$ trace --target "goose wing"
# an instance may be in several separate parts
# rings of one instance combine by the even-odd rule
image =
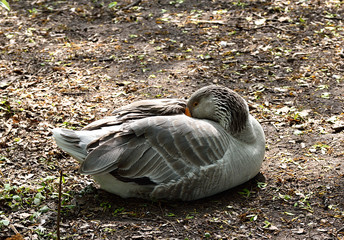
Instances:
[[[118,125],[127,122],[148,117],[155,116],[163,116],[181,114],[185,113],[186,104],[186,100],[176,99],[158,99],[154,100],[143,100],[131,103],[115,110],[112,112],[112,116],[107,117],[94,122],[86,126],[83,130],[94,130],[109,126]]]
[[[89,153],[80,168],[81,173],[88,174],[99,174],[110,173],[119,179],[125,181],[131,181],[143,184],[154,184],[167,183],[174,180],[177,180],[191,172],[197,171],[203,166],[214,164],[217,160],[222,159],[228,147],[228,135],[221,126],[216,123],[209,121],[191,118],[184,115],[177,115],[173,116],[160,116],[144,118],[124,124],[120,132],[111,133],[106,136],[95,141],[88,146]]]

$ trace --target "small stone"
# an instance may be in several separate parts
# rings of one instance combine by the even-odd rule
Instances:
[[[297,234],[301,234],[304,233],[304,229],[302,228],[298,228],[296,229],[292,229],[292,232]]]
[[[323,224],[328,222],[328,220],[326,219],[321,219],[320,222],[323,223]]]
[[[332,77],[337,80],[340,80],[342,76],[340,75],[333,75]]]
[[[218,44],[222,47],[225,47],[229,44],[225,41],[222,41]]]

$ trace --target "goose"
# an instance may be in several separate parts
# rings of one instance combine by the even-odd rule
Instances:
[[[59,147],[80,162],[80,173],[92,176],[102,189],[125,198],[132,197],[150,199],[164,199],[189,201],[207,197],[224,191],[237,186],[253,178],[259,173],[265,155],[265,136],[261,125],[249,112],[248,104],[238,93],[223,86],[210,85],[202,88],[193,93],[188,101],[177,99],[144,100],[135,102],[115,110],[112,115],[91,123],[79,131],[57,128],[52,130],[56,142]]]

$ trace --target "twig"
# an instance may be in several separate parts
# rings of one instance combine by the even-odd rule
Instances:
[[[62,182],[63,174],[63,170],[60,170],[60,174],[59,187],[58,206],[57,217],[57,240],[60,240],[60,228],[61,212],[61,207],[62,191]]]
[[[10,224],[9,226],[15,234],[19,234],[18,230],[17,230],[13,224]]]
[[[158,204],[159,202],[159,207],[162,214],[162,216],[164,216],[164,212],[161,206],[161,202],[159,200]]]
[[[13,224],[12,225],[10,222],[9,227],[16,235],[19,234],[20,236],[20,234]],[[4,220],[7,220],[9,222],[11,221],[5,216],[2,217],[6,219]]]
[[[270,120],[266,119],[266,120],[259,121],[259,123],[273,122],[280,122],[280,120]]]
[[[261,238],[267,239],[269,238],[261,234],[257,233],[256,234]]]
[[[256,30],[268,27],[271,28],[281,31],[286,32],[290,32],[290,30],[283,29],[278,27],[276,27],[272,25],[266,25],[262,26],[248,29],[245,30]]]
[[[165,219],[162,217],[156,214],[153,214],[157,216],[155,217],[161,220],[166,221],[168,223],[172,225],[172,226],[175,230],[175,231],[179,233],[178,229],[176,228],[172,222],[166,219]],[[159,200],[159,207],[161,211],[162,215],[163,216],[164,216],[164,212],[161,206],[161,202]]]
[[[327,16],[323,17],[326,19],[335,20],[341,21],[344,20],[344,18],[336,17],[325,17]]]
[[[334,68],[334,69],[341,72],[344,72],[344,69],[342,69],[337,66]],[[340,54],[343,55],[344,55],[344,53]]]
[[[77,96],[79,96],[87,93],[85,92],[62,92],[62,95],[66,95]]]
[[[271,124],[275,129],[278,133],[279,131],[279,130],[274,123],[275,122],[279,122],[281,121],[273,120],[262,120],[264,121],[259,121],[259,123],[265,123],[266,122],[271,123]]]
[[[155,214],[157,219],[167,222],[167,223],[172,225],[172,226],[175,230],[177,233],[181,233],[179,231],[172,222],[168,220],[163,218],[163,217],[160,216]]]
[[[344,227],[343,227],[338,230],[337,231],[337,236],[340,232],[344,231]]]
[[[122,8],[122,10],[126,10],[141,3],[142,0],[138,0]]]
[[[202,20],[194,19],[190,19],[190,21],[192,21],[197,24],[217,24],[224,25],[227,23],[223,21],[211,20]]]

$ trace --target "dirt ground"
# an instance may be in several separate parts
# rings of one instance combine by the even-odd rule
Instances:
[[[262,1],[192,0],[146,0],[138,1],[120,0],[116,3],[108,0],[52,1],[39,0],[33,1],[10,1],[11,11],[0,9],[0,211],[0,239],[56,239],[59,171],[64,170],[62,202],[61,239],[344,239],[344,116],[343,112],[344,94],[344,2],[338,0]],[[55,127],[79,129],[91,122],[109,114],[115,108],[140,99],[157,98],[187,98],[197,89],[208,84],[219,84],[234,89],[248,101],[251,113],[261,122],[267,138],[266,155],[260,174],[254,179],[238,187],[208,198],[191,202],[151,201],[136,199],[123,199],[100,190],[90,177],[79,174],[77,162],[57,148],[49,131]]]

